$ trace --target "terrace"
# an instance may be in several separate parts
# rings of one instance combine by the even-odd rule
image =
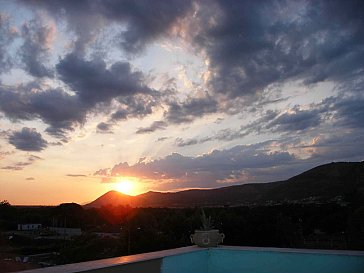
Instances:
[[[180,248],[160,251],[93,261],[59,266],[28,271],[30,273],[43,273],[47,272],[58,273],[83,272],[104,273],[140,273],[144,272],[153,273],[234,273],[238,272],[261,273],[355,273],[364,272],[364,251],[315,250],[299,249],[269,248],[222,246],[214,248],[202,248],[194,246]]]

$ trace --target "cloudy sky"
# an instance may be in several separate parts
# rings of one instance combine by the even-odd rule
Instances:
[[[189,188],[210,188],[255,182],[267,182],[285,179],[318,165],[335,161],[364,161],[364,1],[218,1],[212,0],[190,1],[184,0],[86,1],[12,1],[0,0],[0,201],[5,199],[14,204],[58,204],[62,202],[87,202],[129,180],[134,184],[133,195],[151,190],[172,191]]]

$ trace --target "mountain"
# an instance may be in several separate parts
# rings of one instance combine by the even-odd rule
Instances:
[[[115,205],[124,205],[131,204],[131,199],[134,197],[127,195],[123,194],[117,191],[109,191],[95,200],[88,204],[84,205],[84,207],[99,207],[106,206],[110,204]]]
[[[286,202],[296,202],[300,203],[315,202],[326,202],[331,200],[359,201],[364,201],[364,162],[341,162],[339,163],[332,163],[316,167],[284,181],[265,183],[257,183],[247,184],[225,187],[214,189],[194,189],[176,192],[169,192],[165,193],[152,191],[136,196],[128,196],[115,191],[109,191],[84,207],[101,207],[109,204],[114,205],[129,205],[133,207],[184,207],[207,206],[235,206],[247,204],[258,204]]]

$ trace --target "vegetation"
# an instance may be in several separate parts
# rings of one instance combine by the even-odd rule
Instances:
[[[55,207],[15,207],[4,201],[0,203],[1,243],[0,252],[10,251],[15,255],[25,255],[48,252],[58,252],[59,254],[54,262],[59,264],[83,261],[153,251],[190,245],[189,237],[195,230],[201,228],[201,208],[185,208],[181,209],[163,208],[132,208],[128,206],[107,206],[97,209],[86,209],[76,204],[65,204]],[[364,206],[359,204],[350,204],[344,207],[331,202],[331,204],[285,204],[270,206],[254,206],[205,208],[202,216],[205,220],[204,228],[211,228],[211,219],[214,219],[214,226],[226,235],[225,245],[239,245],[277,247],[350,249],[364,250]],[[20,232],[16,234],[17,223],[40,223],[45,227],[54,226],[78,227],[82,228],[83,234],[70,240],[48,238],[46,234],[25,235]],[[14,234],[13,238],[9,240],[9,234]]]
[[[201,218],[202,226],[202,230],[207,231],[213,229],[213,225],[211,216],[207,217],[205,213],[204,209],[201,209]]]

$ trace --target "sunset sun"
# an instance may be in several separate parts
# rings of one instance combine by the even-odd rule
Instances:
[[[135,193],[135,182],[131,180],[123,178],[124,179],[119,180],[119,182],[117,182],[116,187],[115,185],[116,190],[124,194],[130,195],[134,195]]]

